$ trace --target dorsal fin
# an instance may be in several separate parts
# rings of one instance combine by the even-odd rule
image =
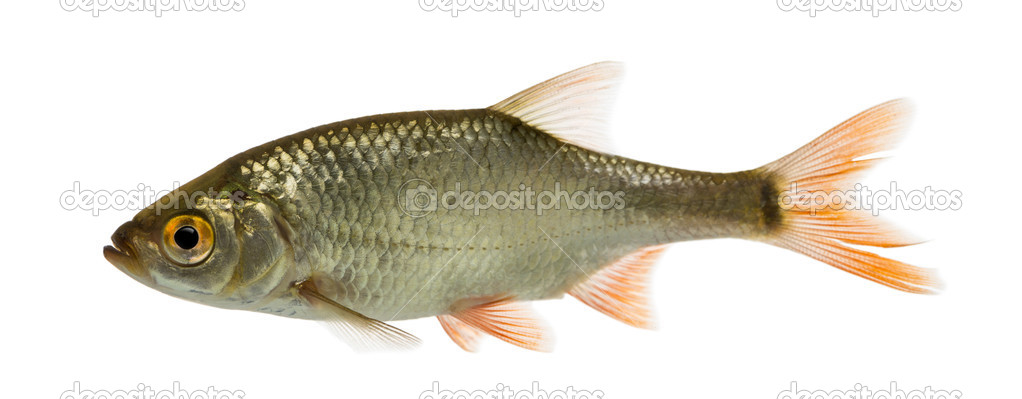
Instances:
[[[609,152],[609,144],[604,135],[610,106],[623,72],[623,64],[616,62],[599,62],[563,74],[524,90],[488,108],[518,118],[528,125],[545,132],[565,142],[594,151]]]

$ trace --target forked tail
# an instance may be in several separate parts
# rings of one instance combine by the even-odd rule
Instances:
[[[851,190],[860,174],[881,159],[869,156],[892,148],[898,140],[909,110],[904,100],[894,100],[871,108],[840,124],[794,152],[758,169],[776,188],[779,211],[767,204],[768,218],[773,218],[770,233],[758,239],[773,245],[801,253],[848,272],[902,291],[929,294],[936,293],[941,285],[934,270],[917,267],[845,245],[849,244],[879,247],[897,247],[918,243],[867,212],[836,204],[833,200],[835,194]]]

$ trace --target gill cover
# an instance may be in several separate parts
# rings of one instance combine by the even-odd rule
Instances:
[[[223,308],[255,310],[275,291],[285,291],[295,273],[294,255],[286,225],[280,221],[276,207],[258,197],[251,199],[246,195],[208,196],[215,190],[202,191],[196,190],[204,179],[200,178],[169,194],[138,214],[114,234],[114,248],[103,250],[108,259],[123,271],[142,283],[169,295]]]

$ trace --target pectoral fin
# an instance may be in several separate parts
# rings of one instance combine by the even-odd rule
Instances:
[[[322,321],[328,325],[332,332],[356,350],[409,349],[418,345],[421,341],[414,336],[402,330],[381,321],[367,317],[340,304],[319,292],[311,279],[295,285],[300,296],[307,301],[311,307],[322,314]]]

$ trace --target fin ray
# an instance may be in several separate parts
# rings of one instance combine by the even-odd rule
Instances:
[[[438,315],[437,317],[440,322],[443,329],[454,342],[460,347],[466,351],[475,353],[478,349],[479,342],[483,335],[481,331],[461,321],[455,317],[450,315]]]
[[[448,315],[465,325],[514,345],[531,350],[542,351],[549,351],[552,343],[551,339],[544,324],[536,317],[528,306],[509,297],[492,299],[485,299],[476,304],[461,309]],[[459,338],[466,339],[463,329],[458,330]],[[464,348],[455,336],[450,336],[454,341]],[[467,341],[471,349],[473,342]]]
[[[912,293],[936,293],[942,286],[934,270],[917,267],[842,244],[861,245],[879,247],[894,247],[916,244],[921,241],[902,232],[865,211],[803,201],[805,193],[821,193],[828,195],[841,190],[849,190],[854,184],[854,179],[881,160],[876,154],[893,148],[902,136],[903,128],[907,123],[910,108],[906,100],[894,100],[873,107],[843,122],[797,150],[756,170],[774,181],[779,195],[777,205],[781,210],[777,227],[770,233],[759,240],[806,255],[840,269],[893,288]],[[782,200],[782,195],[795,199],[786,207]]]
[[[522,122],[556,137],[561,140],[590,150],[604,152],[609,151],[609,143],[604,133],[607,123],[606,116],[623,72],[623,64],[615,62],[599,62],[563,74],[526,89],[488,108],[489,109],[519,118]]]
[[[597,273],[570,290],[569,294],[596,310],[629,325],[641,328],[653,329],[653,322],[648,302],[647,290],[649,273],[653,265],[659,258],[668,245],[659,245],[641,249],[622,258],[610,265],[603,268]]]
[[[313,308],[318,310],[323,317],[323,321],[335,335],[357,350],[362,351],[388,349],[409,349],[419,345],[419,339],[412,335],[398,328],[375,319],[370,318],[343,306],[319,292],[310,279],[295,286],[299,295],[307,301]]]

